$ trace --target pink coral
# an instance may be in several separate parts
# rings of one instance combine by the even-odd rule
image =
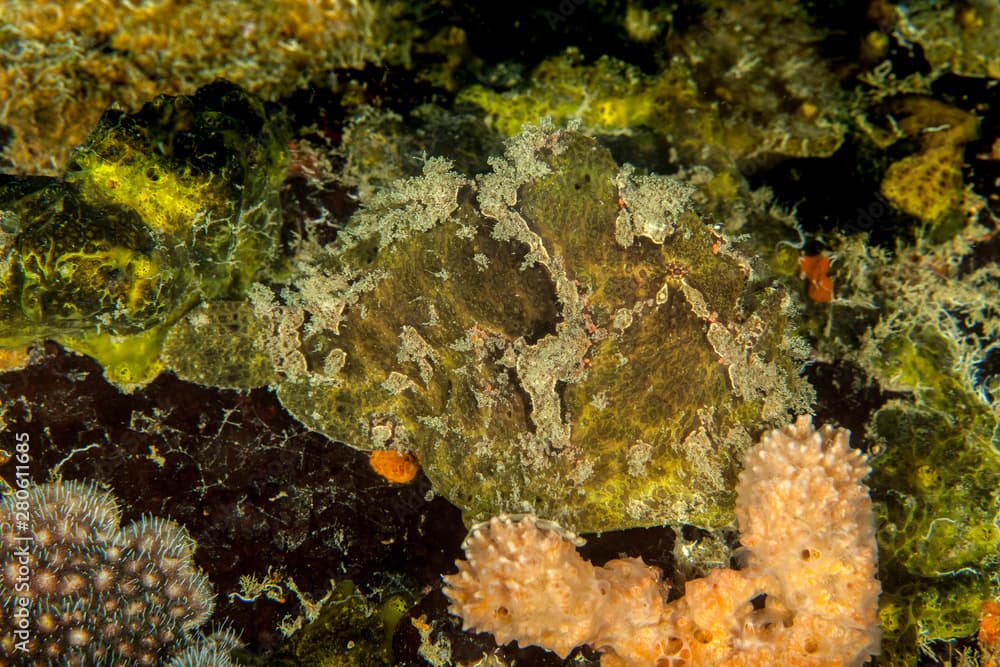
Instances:
[[[553,524],[527,516],[502,516],[473,528],[464,545],[467,560],[458,562],[459,573],[445,577],[451,612],[463,618],[464,628],[491,632],[501,644],[511,641],[542,646],[565,658],[577,645],[588,644],[602,653],[603,667],[782,665],[823,666],[860,665],[879,649],[877,558],[871,501],[861,479],[870,471],[861,453],[848,447],[849,431],[826,426],[815,431],[809,417],[799,417],[793,425],[767,433],[748,453],[738,486],[737,515],[746,562],[743,570],[718,570],[686,584],[684,597],[669,603],[660,571],[635,558],[612,560],[599,569],[581,558],[575,549],[580,540]]]

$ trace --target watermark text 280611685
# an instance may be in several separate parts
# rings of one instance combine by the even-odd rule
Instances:
[[[13,595],[11,612],[14,629],[15,650],[27,653],[31,635],[30,603],[31,557],[34,538],[32,530],[30,504],[31,495],[29,490],[32,483],[30,469],[30,437],[28,433],[19,432],[15,434],[14,453],[12,457],[14,464],[14,483],[10,535],[13,546],[14,568]]]

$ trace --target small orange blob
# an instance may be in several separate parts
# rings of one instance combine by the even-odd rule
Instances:
[[[996,667],[1000,662],[1000,602],[988,601],[984,603],[978,634],[983,667]]]
[[[369,462],[373,470],[381,476],[391,482],[402,484],[412,481],[419,470],[419,460],[414,454],[392,450],[377,450],[371,452]]]
[[[816,256],[804,256],[800,258],[799,266],[801,277],[808,281],[807,292],[808,297],[814,301],[822,303],[830,303],[833,299],[833,281],[828,275],[830,260],[827,256],[818,255]]]

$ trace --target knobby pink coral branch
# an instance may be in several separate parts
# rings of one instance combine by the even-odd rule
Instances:
[[[738,484],[736,513],[746,562],[741,570],[720,569],[686,584],[683,597],[669,603],[660,571],[637,558],[616,559],[599,568],[582,559],[574,548],[582,541],[556,525],[530,516],[500,516],[473,528],[464,544],[467,561],[457,561],[459,572],[444,578],[451,611],[462,618],[466,629],[493,633],[498,643],[536,644],[565,657],[577,646],[587,644],[602,653],[602,667],[671,667],[761,665],[816,666],[860,665],[879,650],[877,555],[871,500],[862,479],[870,471],[863,454],[849,447],[849,431],[826,426],[816,430],[805,415],[787,427],[766,433],[749,452]]]

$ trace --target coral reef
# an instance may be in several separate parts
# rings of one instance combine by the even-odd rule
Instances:
[[[192,628],[157,660],[163,665],[470,664],[594,667],[661,644],[646,638],[669,619],[669,658],[724,664],[761,658],[774,665],[820,660],[843,635],[793,611],[841,597],[829,558],[781,534],[781,553],[768,553],[757,518],[734,508],[743,454],[760,433],[804,412],[851,429],[874,469],[869,479],[879,548],[881,667],[996,663],[1000,533],[1000,310],[998,5],[985,0],[873,0],[869,2],[570,0],[554,3],[400,3],[396,0],[12,0],[0,5],[0,169],[20,176],[0,178],[0,427],[29,441],[37,479],[93,479],[132,508],[121,522],[168,513],[198,540],[197,563],[219,593],[214,614],[222,629]],[[561,590],[608,584],[588,611],[609,621],[539,639],[570,657],[462,631],[441,589],[471,522],[501,512],[531,512],[575,530],[597,530],[577,552],[555,525],[525,517],[478,530],[479,537],[525,543],[510,560],[535,555],[571,563],[547,602],[523,636],[544,628]],[[282,106],[282,114],[225,84],[196,89],[221,75]],[[0,441],[0,489],[16,488],[13,460]],[[799,588],[760,570],[763,562],[811,583]],[[755,482],[761,513],[780,515]],[[50,641],[84,641],[79,627]],[[745,548],[737,551],[736,518],[743,524]],[[726,655],[727,636],[744,658]]]
[[[108,111],[87,144],[77,149],[63,179],[9,177],[0,184],[0,211],[5,225],[0,240],[0,346],[12,347],[47,338],[99,359],[110,381],[127,388],[148,382],[160,371],[159,350],[169,326],[201,299],[238,297],[252,280],[259,279],[279,266],[278,190],[288,164],[282,123],[259,102],[231,83],[217,82],[188,97],[160,97],[132,116]]]
[[[604,667],[764,665],[859,665],[879,651],[880,630],[876,610],[880,587],[875,575],[877,557],[872,505],[861,479],[870,471],[862,454],[848,446],[849,432],[827,426],[815,431],[808,417],[800,417],[793,425],[766,433],[749,453],[738,485],[737,518],[741,531],[744,566],[739,570],[716,569],[703,578],[686,582],[684,597],[669,603],[659,571],[634,558],[613,560],[598,569],[575,553],[576,538],[555,525],[530,517],[499,517],[473,528],[464,545],[467,561],[458,561],[459,573],[444,577],[452,612],[463,618],[464,628],[492,632],[500,644],[512,641],[543,646],[565,657],[578,645],[588,644],[601,652]]]
[[[173,522],[151,517],[120,527],[120,511],[113,497],[88,483],[64,482],[35,486],[29,482],[3,497],[0,509],[2,579],[0,617],[0,665],[100,664],[157,665],[197,638],[195,631],[212,614],[213,598],[207,578],[193,563],[194,543],[184,528]]]
[[[779,423],[808,404],[812,392],[798,376],[802,353],[798,340],[785,334],[792,316],[788,295],[770,285],[724,238],[704,225],[688,201],[689,188],[675,179],[640,175],[616,165],[607,149],[580,133],[532,128],[509,142],[506,153],[475,183],[451,171],[443,159],[428,160],[423,176],[401,180],[366,205],[328,247],[305,249],[286,288],[255,287],[249,294],[266,339],[253,345],[272,351],[281,403],[306,425],[360,449],[397,449],[415,453],[435,490],[463,509],[470,521],[504,511],[535,510],[576,529],[597,530],[675,522],[718,527],[731,522],[736,463],[758,428]],[[233,354],[211,354],[217,364],[233,363]]]
[[[753,167],[759,167],[770,156],[799,157],[829,156],[838,149],[847,130],[846,106],[838,72],[822,55],[823,42],[828,36],[828,28],[813,19],[801,4],[776,0],[757,0],[736,4],[722,0],[708,0],[704,16],[687,30],[669,37],[665,43],[670,54],[685,61],[701,101],[717,108],[725,134],[724,145],[729,153]]]
[[[748,4],[711,3],[701,20],[667,39],[665,50],[669,56],[656,74],[645,74],[640,68],[603,55],[589,65],[575,48],[543,61],[521,85],[499,93],[480,83],[460,90],[455,102],[480,106],[497,129],[508,136],[518,133],[524,125],[548,116],[561,123],[577,119],[589,133],[602,134],[630,134],[645,126],[669,141],[686,164],[709,162],[715,168],[734,162],[752,164],[775,157],[828,156],[839,147],[846,129],[837,77],[819,57],[817,47],[823,31],[810,25],[799,4],[757,0]]]
[[[270,100],[309,84],[324,83],[331,67],[359,67],[368,62],[378,62],[394,42],[385,38],[391,23],[388,12],[374,2],[347,0],[225,0],[221,2],[156,0],[135,4],[108,0],[80,3],[75,0],[17,1],[0,3],[0,99],[1,119],[15,134],[4,155],[12,167],[21,172],[57,174],[63,170],[71,150],[91,133],[105,109],[115,105],[133,112],[160,94],[187,95],[219,78],[229,79]]]
[[[935,0],[902,0],[895,3],[896,21],[895,29],[904,40],[915,42],[922,47],[924,56],[934,69],[934,77],[948,71],[963,76],[989,77],[1000,80],[1000,45],[996,38],[1000,28],[1000,7],[992,0],[970,0],[960,3],[939,2]]]
[[[874,411],[868,426],[869,437],[877,444],[871,480],[878,517],[883,589],[881,615],[887,643],[897,665],[915,661],[921,646],[975,633],[982,604],[996,596],[995,570],[1000,542],[998,488],[1000,484],[1000,459],[997,448],[1000,426],[995,400],[1000,384],[984,363],[1000,344],[1000,271],[993,262],[980,266],[970,261],[985,230],[969,228],[963,236],[935,246],[900,247],[895,256],[868,245],[861,235],[840,241],[834,254],[841,266],[837,300],[833,305],[830,330],[816,340],[821,353],[854,361],[892,397]]]

